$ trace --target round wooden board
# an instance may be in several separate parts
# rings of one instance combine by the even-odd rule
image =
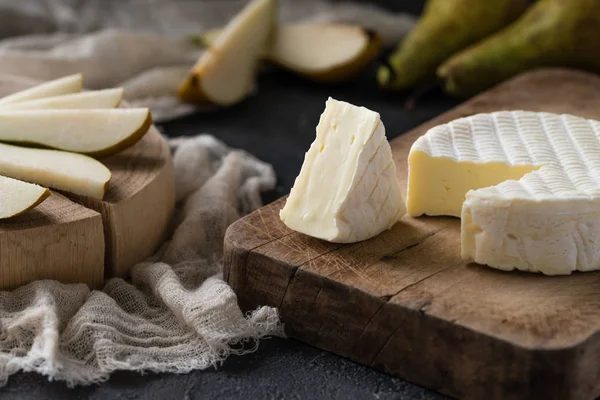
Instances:
[[[116,276],[126,276],[133,265],[150,257],[164,239],[175,206],[173,169],[169,147],[153,125],[146,135],[135,145],[116,155],[99,159],[112,171],[112,177],[103,201],[53,190],[52,196],[34,209],[18,217],[0,221],[0,290],[11,289],[38,279],[53,279],[66,283],[85,283],[94,288],[100,287],[106,278]],[[0,97],[34,85],[40,82],[0,74]]]

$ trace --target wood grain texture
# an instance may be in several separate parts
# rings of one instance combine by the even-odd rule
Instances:
[[[279,219],[278,213],[286,199],[281,199],[230,225],[225,240],[225,278],[237,293],[241,306],[248,310],[263,304],[279,307],[288,334],[305,342],[455,397],[475,399],[592,399],[600,393],[600,272],[553,277],[516,272],[508,273],[473,264],[465,264],[460,258],[460,220],[452,217],[404,217],[394,228],[366,241],[348,245],[332,244],[291,231]],[[433,126],[476,113],[514,109],[570,113],[588,118],[600,119],[600,76],[563,69],[545,69],[524,74],[470,100],[392,141],[392,148],[404,196],[406,192],[407,156],[413,142]]]
[[[112,176],[103,201],[54,190],[52,196],[33,210],[13,219],[0,221],[0,290],[10,289],[37,279],[54,279],[67,283],[76,282],[85,283],[93,287],[101,287],[105,277],[126,276],[133,265],[146,259],[155,251],[167,232],[169,221],[174,209],[174,180],[170,149],[155,127],[151,127],[143,139],[133,146],[111,157],[99,158],[111,171]],[[0,97],[34,85],[40,82],[19,77],[0,75]]]
[[[0,221],[0,289],[9,290],[39,279],[55,279],[65,283],[85,283],[94,288],[100,288],[104,280],[104,239],[101,215],[69,200],[56,192],[34,209],[17,217]]]
[[[118,276],[126,276],[132,266],[150,256],[164,239],[175,204],[175,194],[173,168],[169,146],[153,126],[140,142],[128,149],[111,157],[98,159],[111,170],[112,176],[108,189],[102,202],[96,199],[79,196],[69,196],[77,199],[82,204],[102,214],[104,222],[106,242],[106,273],[107,277]]]

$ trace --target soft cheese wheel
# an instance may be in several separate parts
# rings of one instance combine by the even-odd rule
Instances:
[[[565,114],[561,115],[517,110],[475,115],[450,122],[433,128],[415,142],[410,151],[407,205],[409,215],[449,215],[461,217],[461,251],[463,259],[507,271],[516,269],[553,275],[569,274],[575,271],[587,271],[600,269],[600,122]]]
[[[284,207],[280,213],[281,219],[290,229],[331,242],[348,243],[366,240],[392,227],[406,212],[396,174],[396,169],[390,146],[386,138],[384,126],[378,113],[344,102],[329,98],[316,130],[317,134],[307,153],[299,175],[296,180]]]

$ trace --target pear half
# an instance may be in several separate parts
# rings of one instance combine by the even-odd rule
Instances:
[[[121,88],[114,88],[76,93],[49,97],[32,100],[6,104],[0,104],[0,109],[20,110],[29,109],[97,109],[116,108],[120,103],[122,99],[124,90]]]
[[[51,195],[50,190],[35,184],[29,183],[3,176],[0,176],[0,219],[4,219],[16,216],[24,213],[29,210],[33,209]]]
[[[30,110],[5,110],[0,107],[0,141],[13,143],[26,144],[79,153],[95,156],[105,156],[119,152],[133,145],[143,137],[151,126],[152,121],[150,112],[147,108],[75,110],[68,109]]]
[[[83,78],[82,74],[75,74],[42,83],[32,87],[12,94],[4,97],[0,98],[0,105],[49,97],[80,92],[82,88]]]
[[[102,199],[112,174],[109,169],[96,159],[80,154],[54,150],[21,147],[12,145],[0,144],[0,174],[9,177],[80,195]]]
[[[253,0],[245,6],[243,10],[232,19],[211,47],[202,54],[186,79],[178,89],[178,96],[183,101],[189,103],[212,104],[222,106],[230,106],[245,99],[254,88],[256,72],[260,55],[267,46],[271,38],[276,18],[276,0]]]

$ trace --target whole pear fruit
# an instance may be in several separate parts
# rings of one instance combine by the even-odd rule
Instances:
[[[443,80],[446,92],[453,95],[463,97],[471,96],[491,87],[502,81],[522,72],[539,67],[571,67],[600,73],[600,0],[539,0],[520,18],[515,23],[486,39],[456,54],[439,67],[436,75]]]
[[[519,17],[528,6],[528,0],[428,0],[417,24],[412,30],[400,43],[390,57],[386,65],[381,65],[377,74],[378,83],[382,87],[392,89],[402,89],[414,86],[435,78],[436,68],[449,57],[458,51],[495,32],[509,24]]]

